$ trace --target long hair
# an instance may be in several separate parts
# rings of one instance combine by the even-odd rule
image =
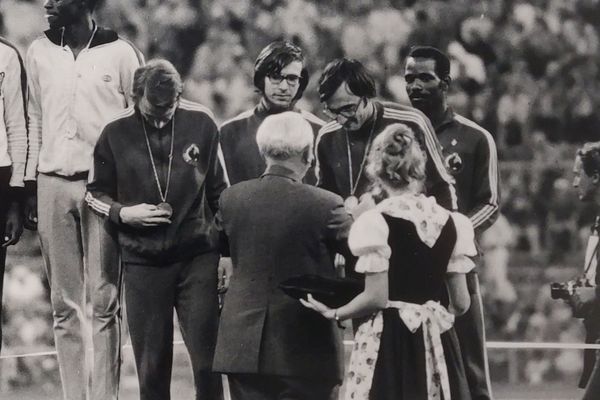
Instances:
[[[372,98],[376,96],[376,88],[374,79],[363,64],[356,60],[345,58],[340,58],[330,62],[325,68],[319,80],[319,87],[318,89],[321,103],[327,101],[344,82],[346,82],[351,92],[358,97]]]
[[[264,81],[266,76],[274,73],[279,74],[283,68],[296,60],[303,64],[298,90],[293,100],[300,99],[309,82],[309,74],[306,67],[303,53],[300,47],[288,41],[275,41],[263,48],[255,62],[253,84],[262,93],[264,93]]]

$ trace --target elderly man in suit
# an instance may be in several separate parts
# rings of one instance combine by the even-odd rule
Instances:
[[[282,292],[277,285],[291,277],[306,274],[317,274],[328,277],[335,276],[333,260],[335,252],[345,252],[347,235],[352,219],[344,209],[342,197],[301,182],[313,159],[313,136],[310,124],[299,113],[283,112],[266,118],[259,128],[257,134],[258,147],[266,162],[266,170],[261,177],[233,185],[222,193],[217,221],[221,236],[222,253],[232,258],[233,272],[221,317],[213,369],[228,375],[232,399],[239,399],[329,399],[336,385],[341,381],[343,352],[340,331],[334,322],[322,318]]]

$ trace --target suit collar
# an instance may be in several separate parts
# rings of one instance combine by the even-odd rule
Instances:
[[[268,176],[277,176],[287,178],[295,182],[301,182],[302,178],[296,173],[292,170],[286,167],[279,165],[269,165],[266,170],[261,176],[261,178]]]
[[[116,32],[106,28],[98,27],[94,21],[94,27],[91,39],[89,43],[88,48],[92,48],[98,46],[116,41],[119,38]],[[63,47],[64,45],[63,34],[64,36],[64,28],[58,28],[54,29],[47,29],[44,33],[49,40],[56,45]]]

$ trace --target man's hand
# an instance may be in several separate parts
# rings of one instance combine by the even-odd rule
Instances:
[[[219,293],[224,293],[228,290],[229,286],[230,280],[233,274],[233,268],[231,258],[227,257],[222,257],[219,262],[218,269],[218,283],[217,288]]]
[[[161,225],[170,224],[171,220],[169,219],[170,213],[169,211],[159,208],[155,205],[154,205],[144,203],[133,206],[125,207],[121,208],[119,215],[123,223],[137,228],[144,227],[152,227]]]
[[[23,231],[23,217],[21,213],[20,207],[18,202],[12,202],[8,210],[2,247],[7,247],[16,244],[19,240]]]
[[[25,218],[24,225],[27,229],[34,230],[37,228],[38,219],[37,210],[37,198],[36,194],[28,195],[25,201],[23,213]]]

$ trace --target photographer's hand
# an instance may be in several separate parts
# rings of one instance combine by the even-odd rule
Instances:
[[[575,289],[574,294],[563,300],[571,307],[574,318],[586,318],[592,304],[596,300],[595,292],[595,288],[589,287],[579,287]]]
[[[590,303],[594,301],[596,297],[596,291],[594,287],[579,287],[577,288],[576,288],[573,297],[577,296],[577,298],[581,303],[585,304]]]

